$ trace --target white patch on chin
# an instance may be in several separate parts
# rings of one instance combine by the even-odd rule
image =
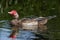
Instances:
[[[14,14],[14,18],[19,18],[19,16],[16,12],[16,14]]]

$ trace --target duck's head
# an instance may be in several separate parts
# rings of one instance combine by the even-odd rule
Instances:
[[[8,13],[14,17],[12,18],[19,18],[19,16],[16,10],[13,10],[9,12]]]

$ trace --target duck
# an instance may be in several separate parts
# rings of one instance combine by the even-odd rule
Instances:
[[[27,30],[32,30],[36,31],[34,30],[38,31],[36,30],[43,32],[41,31],[46,31],[48,29],[47,26],[44,25],[47,24],[48,20],[53,18],[57,16],[55,16],[43,17],[39,16],[41,17],[33,18],[25,18],[19,19],[19,15],[16,10],[11,10],[13,11],[8,12],[13,18],[10,22],[12,29],[11,27],[12,31],[11,34],[8,36],[11,38],[16,38],[16,36],[17,36],[20,29]]]
[[[18,32],[16,32],[20,30],[18,30],[20,26],[20,21],[19,23],[20,19],[19,21],[19,16],[17,12],[15,11],[17,10],[13,10],[9,12],[8,12],[13,18],[10,22],[10,24],[12,28],[11,27],[12,30],[11,35],[10,33],[9,38],[16,38],[16,36]]]

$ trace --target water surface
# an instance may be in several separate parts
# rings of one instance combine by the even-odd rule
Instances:
[[[1,20],[0,23],[0,40],[11,40],[13,39],[9,38],[9,36],[11,32],[9,22],[8,20]],[[19,40],[19,36],[18,38],[12,40]]]

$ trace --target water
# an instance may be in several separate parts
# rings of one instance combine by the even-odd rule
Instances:
[[[0,21],[0,40],[13,40],[7,36],[9,36],[11,32],[10,27],[8,20],[4,20]],[[19,40],[17,37],[15,40]]]
[[[36,38],[34,34],[30,31],[19,31],[19,33],[17,37],[18,38],[12,39],[7,36],[9,36],[12,30],[10,30],[11,26],[10,28],[9,21],[7,20],[3,20],[1,21],[0,22],[0,40],[34,40],[32,39]]]

